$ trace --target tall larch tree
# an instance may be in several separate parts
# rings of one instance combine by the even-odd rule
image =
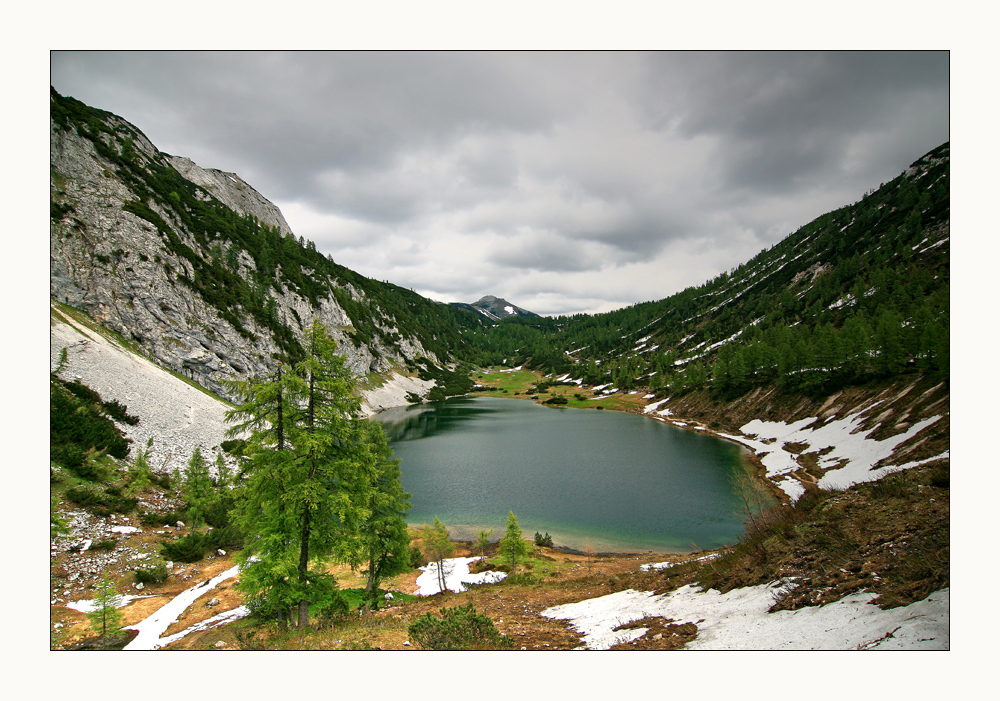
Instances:
[[[335,343],[317,321],[306,332],[304,359],[269,382],[234,383],[244,402],[230,413],[234,435],[247,434],[248,463],[243,467],[244,482],[240,487],[236,518],[248,537],[240,586],[253,608],[296,618],[299,628],[308,624],[310,607],[322,607],[332,598],[337,584],[323,569],[325,559],[355,563],[359,552],[359,526],[367,517],[367,508],[375,467],[366,457],[369,432],[356,416],[360,402],[352,396],[353,380],[341,357],[334,354]]]

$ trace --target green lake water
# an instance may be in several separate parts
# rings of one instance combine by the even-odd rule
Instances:
[[[582,550],[589,544],[597,551],[634,552],[687,552],[735,543],[742,531],[732,479],[741,468],[741,448],[726,441],[669,426],[648,418],[620,412],[548,408],[520,399],[462,398],[388,410],[374,417],[385,429],[401,465],[403,487],[412,494],[411,524],[430,523],[436,515],[447,525],[453,538],[470,541],[480,529],[494,529],[494,540],[502,535],[508,511],[514,512],[525,535],[549,532],[555,544]]]

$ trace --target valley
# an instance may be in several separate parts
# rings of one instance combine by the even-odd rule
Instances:
[[[949,144],[932,149],[896,178],[856,202],[819,217],[745,263],[693,289],[605,314],[541,317],[488,294],[473,305],[441,305],[390,283],[364,278],[294,236],[278,209],[240,178],[162,153],[133,124],[52,91],[50,348],[52,437],[50,453],[50,631],[53,650],[126,645],[94,639],[92,623],[70,604],[91,597],[103,576],[133,598],[121,609],[123,626],[134,625],[199,583],[248,563],[247,521],[232,520],[265,460],[284,460],[286,420],[298,467],[316,456],[313,398],[332,397],[349,409],[324,415],[353,439],[337,445],[366,445],[353,458],[360,491],[394,481],[391,457],[360,420],[387,409],[460,396],[502,397],[536,402],[551,411],[626,412],[747,447],[748,477],[738,489],[743,534],[731,546],[673,554],[573,552],[521,539],[528,554],[520,564],[508,565],[494,535],[486,566],[510,571],[507,579],[460,592],[413,598],[418,572],[435,548],[454,557],[478,555],[471,542],[434,543],[429,530],[402,522],[399,494],[388,507],[373,490],[362,507],[341,492],[335,538],[280,561],[293,570],[265,586],[282,591],[289,581],[334,582],[347,599],[327,592],[321,608],[296,589],[300,627],[289,626],[291,602],[247,601],[231,577],[197,599],[161,632],[168,636],[249,602],[258,613],[170,641],[166,649],[415,649],[409,630],[423,615],[468,602],[491,619],[512,649],[732,647],[738,611],[796,635],[761,638],[750,647],[948,648],[950,565]],[[357,613],[365,585],[354,532],[340,524],[388,513],[391,568],[374,593],[395,592],[391,606]],[[234,433],[229,411],[255,403],[262,420]],[[823,611],[826,634],[802,622]],[[849,627],[861,611],[879,629]],[[613,618],[631,631],[608,638]],[[167,553],[196,550],[187,563]],[[316,554],[332,556],[305,574]],[[284,524],[284,505],[269,517]]]
[[[779,577],[794,577],[802,583],[785,602],[795,608],[834,602],[859,589],[879,593],[896,607],[915,604],[947,583],[948,496],[946,462],[937,458],[894,479],[891,488],[879,482],[830,493],[789,529],[793,537],[771,537],[762,554],[742,552],[743,544],[721,551],[729,560],[702,561],[703,554],[688,556],[589,554],[534,547],[527,582],[474,587],[467,592],[400,602],[369,616],[324,630],[281,632],[269,626],[240,621],[189,634],[169,644],[166,649],[354,649],[367,646],[399,650],[414,649],[405,629],[423,613],[468,602],[497,622],[498,629],[529,650],[573,649],[583,640],[567,623],[540,615],[549,608],[630,590],[668,592],[692,583],[718,580],[714,588],[723,591],[763,585]],[[101,519],[64,501],[56,510],[70,522],[71,534],[53,539],[52,642],[56,650],[89,644],[86,619],[67,604],[89,597],[99,571],[112,572],[120,591],[140,596],[125,607],[124,625],[136,624],[188,588],[236,565],[232,552],[214,553],[193,564],[172,563],[165,583],[136,589],[131,571],[157,559],[159,546],[191,531],[174,525],[148,528],[134,518],[116,514]],[[752,416],[787,416],[790,423],[807,414],[848,415],[882,400],[881,419],[914,419],[940,408],[940,386],[896,386],[852,392],[820,405],[765,392],[725,405],[697,395],[669,405],[672,411],[640,394],[617,394],[616,407],[656,421],[669,420],[689,429],[729,435]],[[172,636],[242,602],[229,582],[201,597],[163,633]],[[542,375],[524,371],[483,373],[475,377],[488,394],[531,400]],[[627,649],[679,649],[697,638],[697,627],[655,621],[648,635],[620,645]],[[136,360],[115,341],[104,339],[113,355],[89,367],[77,361],[68,371],[98,386],[100,376],[88,373],[101,367],[115,376]],[[174,511],[184,504],[173,493],[151,486],[140,495],[140,507],[152,511]],[[550,387],[548,393],[567,396],[581,408],[548,410],[596,410],[595,402],[571,396],[594,392],[576,384]],[[901,451],[900,461],[932,456],[948,435],[941,431],[918,447]],[[175,404],[160,394],[158,417],[177,414],[200,391],[182,382],[193,394]],[[416,570],[387,580],[384,588],[406,594],[415,590]],[[344,589],[362,584],[358,574],[342,564],[331,569]],[[808,443],[798,442],[793,448],[806,476],[816,457]],[[822,503],[835,504],[837,542],[824,542],[831,513]],[[666,561],[694,562],[666,570],[642,571],[641,565]],[[110,537],[116,541],[110,554],[83,547]],[[901,572],[899,557],[909,553],[922,570]],[[457,543],[455,556],[476,555],[469,543]],[[421,530],[410,528],[411,543],[422,544]],[[72,347],[72,340],[62,330],[54,335]],[[612,411],[614,397],[597,400]],[[153,368],[145,382],[160,374],[181,381]],[[215,399],[218,417],[226,405]],[[56,483],[54,494],[61,496],[65,487]],[[55,328],[68,319],[60,312]],[[53,350],[54,363],[59,355],[58,343]]]

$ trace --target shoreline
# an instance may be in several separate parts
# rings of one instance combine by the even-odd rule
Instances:
[[[605,407],[604,410],[652,419],[660,424],[694,432],[731,443],[741,448],[739,458],[743,467],[779,504],[791,505],[788,495],[766,476],[766,469],[760,457],[751,446],[730,435],[721,434],[695,420],[679,425],[673,421],[634,409]],[[519,394],[511,396],[498,396],[496,388],[487,386],[490,392],[471,392],[447,397],[443,400],[412,402],[383,407],[366,418],[371,418],[389,409],[444,402],[452,399],[485,397],[499,399],[528,400],[541,407],[556,409],[581,409],[597,411],[598,407],[549,405],[528,394]],[[714,553],[733,546],[729,544],[709,549],[697,549],[669,550],[650,548],[594,550],[593,555],[600,557],[623,557],[646,556],[681,557],[702,553]],[[566,545],[555,545],[553,549],[572,555],[587,555],[585,551]],[[473,540],[462,539],[463,534],[456,538],[452,538],[452,542],[470,544]],[[408,522],[407,526],[419,529],[424,523]]]

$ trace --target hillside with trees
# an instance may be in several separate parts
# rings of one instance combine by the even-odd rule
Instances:
[[[947,378],[949,363],[949,230],[948,143],[916,160],[906,172],[866,195],[860,201],[823,215],[751,259],[697,288],[689,288],[663,300],[642,303],[605,314],[550,318],[511,318],[467,334],[477,350],[479,364],[529,365],[558,376],[568,373],[590,385],[610,384],[625,390],[641,387],[672,393],[707,387],[720,396],[731,398],[768,383],[778,383],[784,390],[816,396],[904,373],[919,372]]]
[[[210,607],[231,603],[225,646],[343,649],[417,644],[481,649],[576,648],[582,636],[543,613],[565,604],[638,589],[659,596],[697,585],[726,593],[755,586],[771,597],[771,613],[800,611],[863,593],[884,608],[921,605],[949,588],[950,203],[948,143],[919,158],[905,172],[851,204],[822,215],[746,262],[693,289],[605,314],[487,319],[479,313],[429,300],[396,285],[359,276],[282,227],[271,204],[227,174],[215,173],[222,185],[240,190],[248,209],[235,208],[181,172],[132,124],[51,91],[51,221],[53,328],[84,319],[77,336],[53,330],[50,420],[53,645],[87,646],[79,631],[101,634],[98,646],[117,647],[118,607],[133,625],[153,602],[126,602],[129,588],[197,598],[198,586],[218,587],[219,599],[187,609],[197,621],[167,623],[154,639],[169,646],[214,617]],[[383,429],[359,417],[359,385],[398,371],[435,385],[398,401],[435,401],[477,390],[534,399],[552,406],[632,411],[747,445],[746,534],[733,547],[654,562],[559,551],[539,532],[531,548],[511,511],[499,544],[482,532],[474,547],[486,561],[511,576],[471,591],[412,600],[418,567],[434,569],[444,590],[447,559],[472,552],[472,545],[452,543],[442,522],[418,530],[405,522],[410,502]],[[115,368],[100,368],[98,386],[74,373],[111,356],[151,377],[169,368],[184,389],[207,396],[204,404],[161,390],[151,402],[141,381],[122,388]],[[645,615],[640,648],[677,649],[695,640],[703,621],[676,624]],[[231,433],[217,445],[181,445],[182,434],[228,417]],[[853,463],[865,473],[835,486],[825,479]],[[128,438],[157,420],[157,446]],[[96,353],[103,339],[117,348],[115,356]],[[86,594],[95,610],[69,610]],[[794,578],[795,588],[766,591]]]
[[[142,343],[165,364],[219,391],[224,391],[223,376],[270,370],[279,358],[292,363],[304,358],[303,337],[314,316],[322,318],[351,356],[355,375],[384,371],[424,357],[439,365],[466,354],[462,330],[485,325],[478,314],[428,300],[400,286],[363,277],[316,250],[315,244],[260,219],[254,212],[234,210],[175,168],[170,156],[157,150],[136,127],[111,114],[51,90],[52,163],[51,196],[52,294]],[[183,350],[201,345],[216,357],[195,359]],[[257,194],[263,212],[277,209]],[[233,188],[246,188],[229,176]]]

